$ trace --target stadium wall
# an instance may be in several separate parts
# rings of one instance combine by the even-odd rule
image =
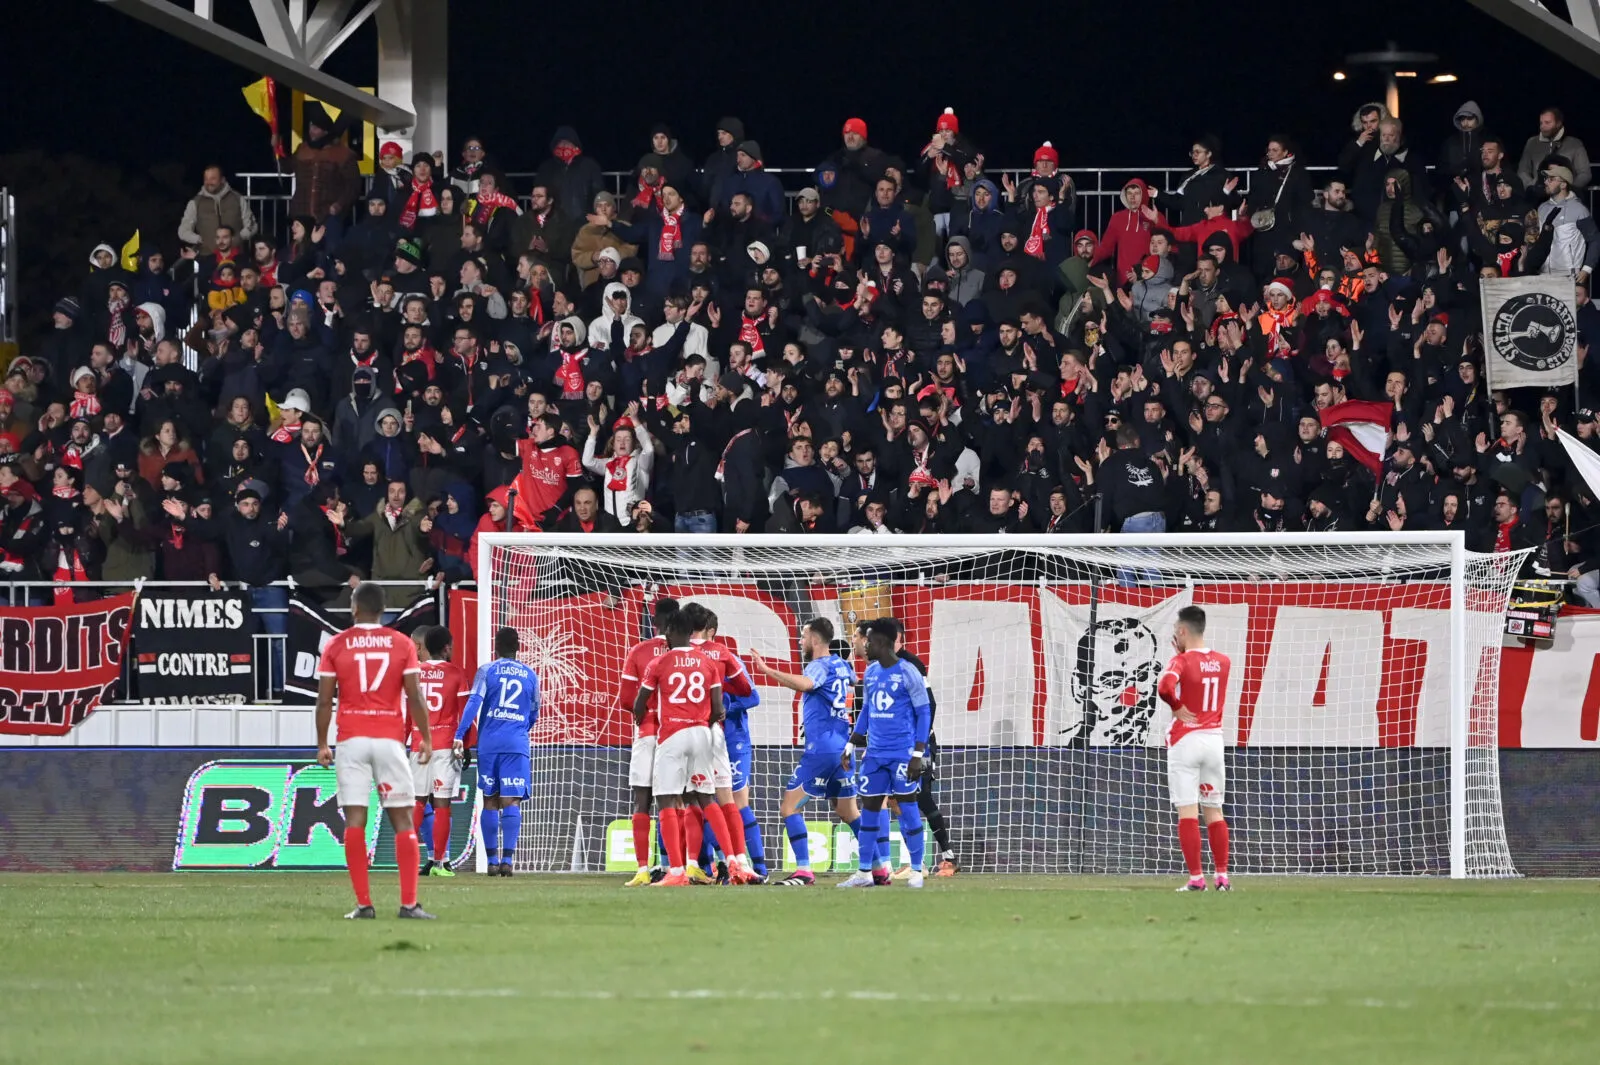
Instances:
[[[161,872],[179,869],[309,869],[337,867],[339,860],[331,772],[311,768],[309,749],[171,748],[19,748],[0,751],[0,871]],[[1123,812],[1136,786],[1145,818],[1165,816],[1158,789],[1136,770],[1115,781],[1071,763],[1096,756],[1092,750],[946,749],[940,760],[945,793],[989,796],[950,811],[959,846],[972,848],[978,869],[997,857],[985,826],[997,824],[1004,809],[1042,808],[1037,817],[1084,817],[1093,806]],[[1508,837],[1517,869],[1529,876],[1600,876],[1600,761],[1588,750],[1502,750],[1502,789]],[[780,840],[775,807],[778,788],[792,758],[788,750],[758,750],[755,789],[769,839]],[[606,817],[626,818],[626,800],[618,798],[615,809],[593,817],[576,848],[592,871],[605,868]],[[615,784],[626,768],[626,750],[588,747],[579,775]],[[1081,788],[1035,800],[1031,785],[1041,771],[1060,781],[1091,781],[1120,794],[1117,803],[1097,802]],[[458,815],[452,853],[466,855],[473,818]],[[1095,854],[1055,856],[1062,868],[1094,871]],[[371,841],[378,865],[393,861],[386,829]],[[959,777],[979,778],[987,772],[1002,780],[980,788],[962,787]],[[1239,812],[1241,857],[1249,852],[1249,816]],[[1342,865],[1331,849],[1329,872],[1356,871],[1360,863]],[[598,785],[590,793],[622,796],[621,787]],[[1176,866],[1176,854],[1158,856],[1157,867]],[[468,810],[474,797],[465,789],[457,801]]]

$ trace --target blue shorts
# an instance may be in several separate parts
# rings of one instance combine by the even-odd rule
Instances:
[[[853,797],[856,793],[856,779],[851,768],[840,765],[843,749],[815,748],[808,745],[799,763],[785,786],[786,792],[802,788],[806,796],[833,800],[846,797]]]
[[[730,766],[731,790],[737,792],[745,789],[749,786],[752,767],[753,752],[747,724],[741,715],[740,722],[736,725],[731,717],[723,726]]]
[[[530,795],[531,759],[528,753],[480,753],[478,763],[478,782],[481,793],[486,796],[525,798]]]
[[[861,796],[903,796],[915,794],[919,789],[919,783],[908,779],[909,754],[869,754],[863,759],[859,779]]]

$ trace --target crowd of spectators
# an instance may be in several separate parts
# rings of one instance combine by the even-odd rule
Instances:
[[[1599,316],[1586,291],[1600,245],[1584,202],[1591,162],[1554,108],[1522,144],[1496,135],[1470,102],[1426,149],[1377,103],[1360,108],[1334,170],[1310,172],[1289,135],[1266,136],[1261,165],[1242,175],[1208,134],[1194,139],[1188,173],[1167,190],[1133,178],[1102,232],[1081,227],[1077,192],[1060,163],[1095,160],[1045,140],[1026,174],[992,179],[979,140],[951,110],[929,114],[929,129],[893,131],[905,156],[880,148],[860,117],[842,123],[842,143],[791,201],[740,119],[722,118],[695,156],[666,123],[650,127],[625,192],[613,194],[576,131],[559,127],[530,186],[516,190],[481,138],[465,138],[457,161],[384,142],[374,178],[364,181],[342,131],[314,106],[293,164],[295,188],[287,232],[269,232],[216,166],[181,213],[173,256],[152,243],[130,274],[107,244],[93,249],[83,286],[54,303],[54,329],[8,366],[0,396],[0,567],[10,580],[238,580],[258,590],[287,576],[330,600],[357,579],[470,578],[478,533],[489,528],[656,532],[997,533],[1465,529],[1478,550],[1538,545],[1540,568],[1578,580],[1578,594],[1600,605],[1598,508],[1554,437],[1563,424],[1597,447],[1595,364],[1582,361],[1580,393],[1489,393],[1483,384],[1479,278],[1543,272],[1577,275],[1583,360]],[[1318,412],[1350,398],[1391,406],[1391,447],[1369,468],[1328,440]],[[1507,132],[1527,116],[1495,115]]]

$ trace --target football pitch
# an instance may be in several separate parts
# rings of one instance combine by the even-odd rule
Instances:
[[[757,888],[628,889],[615,876],[424,879],[421,898],[438,922],[396,921],[393,873],[374,873],[377,922],[342,921],[351,903],[343,874],[0,875],[0,1062],[228,1063],[530,1061],[655,1063],[793,1061],[1376,1063],[1596,1062],[1600,1041],[1600,883],[1589,881],[1484,882],[1239,878],[1234,894],[1177,895],[1172,878],[962,877],[912,889]]]

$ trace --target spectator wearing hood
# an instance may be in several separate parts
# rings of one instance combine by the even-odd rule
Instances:
[[[326,238],[330,246],[337,246],[344,229],[344,216],[360,196],[363,184],[358,167],[358,157],[346,142],[344,131],[331,119],[320,103],[306,107],[306,128],[304,141],[294,152],[291,163],[295,179],[289,210],[290,216],[309,216],[326,229]]]
[[[554,202],[568,218],[580,218],[586,215],[604,186],[602,168],[595,160],[584,153],[581,139],[571,126],[559,126],[550,140],[551,155],[535,174],[534,183],[548,189]]]
[[[1438,168],[1442,180],[1448,181],[1459,175],[1469,175],[1477,171],[1485,134],[1483,113],[1475,101],[1467,101],[1458,108],[1452,119],[1455,131],[1443,142],[1438,153]]]
[[[1548,108],[1538,115],[1538,133],[1527,141],[1520,156],[1517,172],[1525,188],[1535,189],[1548,161],[1563,161],[1573,173],[1571,185],[1575,189],[1587,188],[1591,180],[1591,162],[1583,141],[1566,133],[1564,116],[1558,108]]]
[[[1130,271],[1149,255],[1151,233],[1154,228],[1166,225],[1165,217],[1157,208],[1154,220],[1150,218],[1143,209],[1152,205],[1149,186],[1142,178],[1132,178],[1121,190],[1122,209],[1115,212],[1108,221],[1105,232],[1095,252],[1091,265],[1109,260],[1115,262],[1115,277],[1120,281],[1128,276]]]
[[[62,380],[75,367],[87,360],[91,350],[90,331],[83,322],[82,307],[76,298],[69,296],[56,301],[52,313],[52,329],[40,346],[40,356],[50,365],[52,380]]]
[[[986,177],[972,182],[968,210],[953,210],[950,226],[951,236],[966,237],[973,267],[989,275],[1006,255],[1000,245],[1000,233],[1008,218],[1001,208],[1001,199],[998,187]]]
[[[405,421],[398,408],[384,404],[372,412],[370,419],[371,435],[361,450],[358,463],[372,461],[378,464],[382,479],[386,482],[399,480],[408,482],[417,457],[416,445],[405,434]]]
[[[201,188],[187,204],[177,230],[179,238],[185,245],[197,248],[201,255],[210,256],[217,254],[217,234],[219,227],[227,226],[232,232],[235,246],[247,244],[256,236],[257,222],[247,199],[231,187],[219,165],[205,167]]]
[[[706,159],[702,165],[698,192],[701,203],[709,203],[713,201],[712,193],[718,182],[736,169],[736,152],[738,144],[746,139],[745,127],[740,118],[725,116],[718,120],[715,131],[717,147]]]
[[[632,297],[627,287],[619,282],[612,282],[605,285],[603,308],[599,316],[587,325],[587,342],[590,349],[610,350],[618,357],[627,348],[633,326],[644,326],[643,320],[631,313]]]
[[[952,307],[962,307],[979,298],[983,292],[986,274],[976,267],[971,241],[967,236],[951,236],[946,243],[943,259],[946,284],[946,300]]]
[[[705,212],[704,221],[709,225],[718,212],[727,212],[733,196],[741,192],[748,195],[758,218],[769,225],[776,225],[787,213],[783,190],[777,178],[763,169],[762,148],[756,141],[747,139],[736,144],[734,155],[735,165],[732,171],[721,176],[711,189],[710,208]]]

